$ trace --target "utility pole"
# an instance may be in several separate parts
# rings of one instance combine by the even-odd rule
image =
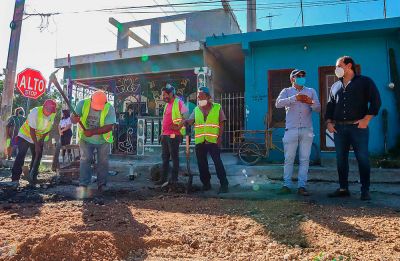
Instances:
[[[6,136],[5,132],[8,118],[11,116],[12,112],[13,101],[15,80],[19,46],[21,31],[22,22],[24,11],[25,0],[16,0],[15,3],[14,13],[12,22],[10,23],[11,33],[9,45],[7,62],[5,78],[3,91],[1,99],[0,115],[0,155],[4,156],[6,140]]]
[[[247,32],[255,32],[256,30],[256,0],[247,0]]]
[[[384,18],[386,19],[387,18],[386,13],[386,0],[383,0],[384,10]]]
[[[303,0],[300,0],[301,13],[302,21],[302,27],[304,27],[304,20],[303,5]]]

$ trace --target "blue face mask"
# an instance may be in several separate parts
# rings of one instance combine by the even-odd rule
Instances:
[[[300,86],[304,86],[306,82],[306,78],[304,77],[298,77],[300,78],[295,78],[295,83]]]

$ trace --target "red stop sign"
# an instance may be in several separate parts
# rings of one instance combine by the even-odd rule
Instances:
[[[22,95],[28,98],[35,99],[39,98],[45,91],[46,89],[46,81],[45,79],[39,71],[32,69],[28,68],[20,72],[17,76],[17,87],[19,91],[20,91]]]

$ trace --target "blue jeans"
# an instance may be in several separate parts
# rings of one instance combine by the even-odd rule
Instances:
[[[110,145],[109,143],[99,144],[93,144],[83,141],[85,140],[80,140],[80,172],[80,177],[79,184],[83,186],[87,186],[90,184],[92,175],[92,169],[91,167],[95,148],[97,151],[97,164],[96,168],[97,176],[97,181],[98,187],[106,185],[107,181],[107,177],[109,168],[109,161]]]
[[[336,151],[337,165],[337,170],[338,170],[340,189],[348,189],[348,177],[349,167],[348,158],[350,147],[352,145],[358,164],[360,177],[361,187],[361,191],[365,192],[369,191],[370,181],[370,168],[368,147],[369,133],[369,128],[364,129],[358,128],[358,125],[344,125],[336,124],[335,128],[337,132],[334,135],[334,139]]]
[[[283,138],[284,152],[285,156],[284,169],[284,186],[291,188],[292,182],[293,167],[296,155],[297,148],[299,148],[299,163],[300,163],[298,175],[298,188],[305,188],[307,183],[307,177],[309,166],[309,161],[314,135],[312,128],[295,128],[286,130]]]

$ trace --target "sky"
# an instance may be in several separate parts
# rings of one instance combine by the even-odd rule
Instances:
[[[115,50],[117,29],[108,22],[109,17],[113,17],[121,22],[139,20],[161,16],[177,11],[189,11],[221,8],[221,4],[216,0],[209,0],[217,3],[199,4],[203,0],[62,0],[25,0],[25,13],[49,13],[58,12],[62,14],[51,16],[48,20],[48,26],[44,28],[39,28],[42,23],[40,16],[31,16],[23,21],[18,60],[17,73],[26,68],[33,68],[39,70],[47,78],[54,69],[54,59],[67,57],[68,53],[72,56],[102,52]],[[338,3],[344,0],[303,0],[304,7],[303,12],[305,26],[320,24],[376,19],[383,18],[383,0],[348,0],[354,2],[347,5]],[[266,30],[301,26],[300,5],[300,0],[257,0],[257,28]],[[14,8],[14,0],[0,0],[0,74],[6,66],[10,36],[10,30],[9,25],[12,19]],[[99,12],[82,12],[88,10],[119,7],[184,3],[197,2],[197,4],[180,7],[168,7],[148,9],[135,9],[136,13],[123,14],[115,12],[111,13]],[[184,40],[185,22],[177,22],[163,25],[161,41]],[[231,4],[243,33],[246,32],[246,3],[242,0],[231,0]],[[400,17],[400,0],[386,0],[387,10],[387,17]],[[150,27],[131,29],[136,33],[148,41]],[[130,40],[129,47],[139,46]],[[139,13],[137,12],[149,11],[154,13]],[[322,4],[315,7],[317,2]],[[267,19],[266,16],[273,16]],[[43,24],[47,24],[46,19]],[[5,79],[1,75],[0,79]],[[57,74],[61,77],[62,73]]]

